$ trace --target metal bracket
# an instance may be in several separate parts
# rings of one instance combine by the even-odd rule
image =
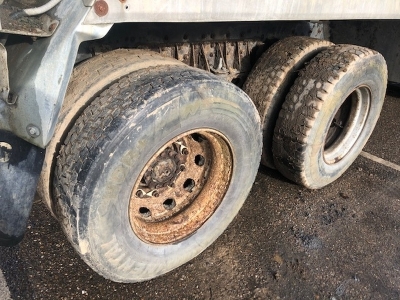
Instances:
[[[0,100],[7,102],[8,100],[10,90],[9,81],[9,77],[7,59],[7,52],[3,44],[0,43]]]

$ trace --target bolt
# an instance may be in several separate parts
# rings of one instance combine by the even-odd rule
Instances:
[[[180,165],[179,169],[181,170],[179,171],[183,171],[181,172],[185,171],[186,168],[185,165],[181,164],[183,165]]]
[[[142,191],[144,190],[139,190],[136,192],[136,196],[140,198],[144,198],[142,197],[146,194]]]
[[[188,149],[187,148],[183,148],[185,149],[182,149],[182,154],[184,155],[188,155],[189,153]]]
[[[158,191],[153,191],[152,194],[152,196],[157,198],[158,196],[159,198],[159,194]]]
[[[36,137],[40,136],[40,129],[34,125],[28,125],[27,127],[27,131],[30,136],[34,138],[36,138]]]
[[[53,23],[51,24],[50,25],[48,31],[51,32],[52,32],[56,29],[57,23]]]
[[[102,17],[106,15],[107,15],[108,11],[108,5],[104,0],[100,0],[95,2],[94,7],[95,12],[98,16]]]

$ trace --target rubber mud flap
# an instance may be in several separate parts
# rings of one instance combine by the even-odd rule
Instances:
[[[30,213],[39,177],[43,163],[45,151],[19,138],[8,132],[0,131],[0,229],[0,246],[12,246],[18,244],[22,239],[24,235],[28,218]]]

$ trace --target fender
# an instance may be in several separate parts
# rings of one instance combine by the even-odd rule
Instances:
[[[56,8],[52,16],[56,25],[59,21],[58,27],[50,37],[34,39],[28,37],[24,42],[18,41],[17,43],[11,42],[6,44],[9,79],[9,92],[11,96],[11,101],[0,101],[7,105],[0,106],[0,130],[10,131],[19,137],[41,148],[45,148],[52,137],[68,84],[75,62],[80,42],[101,38],[107,33],[113,24],[88,25],[82,24],[90,9],[80,0],[68,0],[60,3]],[[6,68],[0,64],[0,68]]]

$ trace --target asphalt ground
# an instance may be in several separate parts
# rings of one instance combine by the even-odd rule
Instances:
[[[131,284],[120,284],[105,280],[87,267],[65,239],[57,222],[52,218],[38,197],[35,201],[26,236],[21,244],[12,248],[0,248],[0,299],[222,299],[400,299],[400,174],[400,134],[400,97],[387,97],[380,120],[370,140],[364,150],[364,155],[359,157],[348,171],[336,182],[321,190],[311,191],[291,183],[274,171],[261,167],[252,190],[244,206],[232,224],[214,244],[192,261],[166,275],[146,282]]]

